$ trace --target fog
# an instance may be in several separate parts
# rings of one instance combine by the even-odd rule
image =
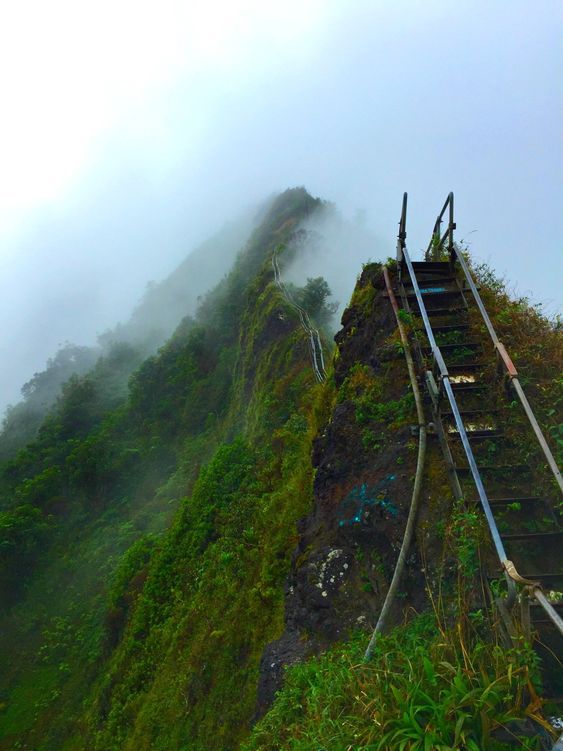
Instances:
[[[380,261],[382,256],[376,252],[383,246],[383,242],[366,226],[363,213],[359,212],[354,217],[347,219],[332,205],[310,216],[300,227],[305,233],[298,233],[295,242],[295,252],[292,260],[289,264],[281,256],[281,269],[283,279],[297,286],[302,286],[308,278],[323,276],[330,287],[331,296],[326,302],[331,303],[339,302],[339,306],[331,320],[331,328],[336,332],[340,327],[341,315],[351,296],[357,279],[362,270],[362,264],[375,259],[376,253]],[[394,255],[393,249],[389,249],[389,255]]]
[[[102,331],[129,317],[149,281],[165,279],[193,248],[273,192],[303,184],[312,194],[334,202],[348,221],[361,212],[364,224],[345,239],[329,226],[321,228],[331,261],[322,268],[301,270],[311,276],[325,275],[342,304],[350,284],[366,259],[381,260],[393,254],[402,193],[409,191],[408,245],[414,255],[427,243],[434,219],[448,191],[455,191],[459,238],[470,241],[473,253],[507,275],[520,293],[545,302],[552,313],[559,308],[561,257],[561,89],[559,82],[562,9],[560,2],[407,2],[288,0],[278,6],[251,0],[139,3],[121,0],[90,5],[57,0],[47,6],[29,0],[1,10],[0,52],[3,117],[0,126],[0,311],[2,315],[0,407],[18,399],[20,386],[67,340],[90,345]]]

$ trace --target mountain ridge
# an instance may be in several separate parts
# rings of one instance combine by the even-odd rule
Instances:
[[[304,223],[327,206],[301,189],[288,190],[275,198],[228,275],[202,300],[195,318],[185,317],[167,342],[133,371],[126,394],[109,409],[100,406],[95,377],[70,380],[58,409],[44,421],[37,438],[0,471],[0,593],[3,597],[0,696],[0,749],[119,751],[228,751],[237,749],[388,748],[376,733],[380,722],[399,734],[414,683],[429,697],[437,686],[448,700],[434,703],[431,716],[446,747],[500,750],[512,747],[498,735],[498,717],[507,727],[540,711],[534,698],[539,679],[527,647],[500,650],[491,617],[475,600],[475,561],[484,540],[477,516],[456,506],[437,444],[431,447],[424,482],[424,501],[402,591],[392,615],[397,629],[382,641],[374,664],[364,665],[360,658],[391,577],[409,503],[416,444],[411,428],[416,421],[402,347],[378,262],[365,264],[342,320],[326,382],[316,382],[306,337],[294,310],[277,286],[271,261],[275,248],[286,247],[281,259],[309,252],[301,234]],[[476,269],[485,301],[507,344],[517,351],[522,372],[534,385],[530,393],[542,422],[555,436],[557,382],[548,374],[560,359],[559,332],[523,301],[513,301],[489,269]],[[481,701],[479,718],[468,710]]]

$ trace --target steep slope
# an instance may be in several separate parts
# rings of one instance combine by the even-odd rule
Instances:
[[[44,419],[61,395],[63,386],[73,376],[83,376],[97,366],[97,372],[92,373],[94,380],[104,379],[105,409],[109,411],[126,398],[128,378],[146,357],[154,353],[168,338],[183,318],[194,315],[203,295],[211,289],[228,273],[238,253],[244,245],[253,228],[259,225],[271,204],[271,199],[258,210],[224,226],[218,233],[192,251],[182,263],[163,281],[150,283],[141,300],[126,323],[118,325],[100,335],[96,346],[81,346],[66,344],[49,360],[44,370],[37,373],[22,387],[22,401],[8,408],[4,417],[0,434],[0,461],[6,461],[14,457],[17,451],[35,438]]]
[[[438,445],[430,443],[416,538],[392,618],[399,628],[379,643],[372,664],[363,664],[362,656],[391,577],[408,511],[416,453],[415,413],[401,343],[378,263],[365,266],[344,318],[328,380],[320,385],[314,377],[306,338],[296,315],[275,284],[272,252],[283,245],[282,260],[307,249],[299,240],[302,221],[324,207],[303,190],[291,190],[276,198],[230,273],[203,301],[195,319],[185,319],[165,346],[133,373],[125,401],[106,414],[97,409],[96,383],[88,377],[71,381],[56,412],[43,424],[38,439],[2,470],[2,588],[9,607],[0,624],[4,634],[1,683],[0,749],[223,751],[234,749],[366,749],[423,748],[427,735],[436,748],[507,750],[524,717],[541,721],[537,670],[525,643],[501,649],[494,620],[475,585],[484,530],[477,514],[455,505]],[[543,423],[555,437],[560,384],[552,377],[560,354],[558,330],[522,301],[512,301],[487,269],[479,270],[484,298],[524,374],[537,385],[529,391]],[[536,737],[520,747],[540,749]]]
[[[394,623],[403,624],[377,642],[372,662],[363,660],[366,646],[391,577],[403,532],[414,469],[415,422],[401,344],[379,266],[365,267],[338,335],[335,362],[336,402],[329,422],[315,442],[313,461],[315,471],[313,511],[301,523],[286,593],[285,634],[266,648],[261,671],[261,712],[270,709],[243,747],[249,751],[349,748],[391,751],[397,748],[497,749],[551,749],[556,733],[545,718],[558,710],[547,703],[545,713],[536,692],[542,689],[537,657],[520,633],[509,643],[499,627],[499,615],[489,608],[479,576],[480,565],[490,548],[489,534],[478,511],[455,503],[436,437],[431,437],[414,544],[395,606]],[[553,377],[561,368],[560,329],[524,300],[511,300],[504,286],[485,265],[474,269],[489,311],[507,346],[516,354],[537,414],[553,440],[560,433],[561,380]],[[529,461],[538,462],[535,442],[525,442],[521,424],[517,450]],[[519,515],[518,504],[507,512]],[[284,686],[272,706],[275,692]]]
[[[125,574],[149,559],[155,568],[174,537],[193,517],[185,518],[190,503],[181,501],[191,490],[200,467],[224,441],[228,443],[219,458],[240,449],[243,467],[256,465],[268,492],[274,492],[270,475],[281,470],[282,430],[278,454],[261,441],[264,431],[281,430],[305,392],[311,412],[309,385],[312,381],[306,339],[272,282],[271,255],[274,246],[289,240],[303,218],[322,205],[300,189],[282,194],[272,205],[231,272],[203,305],[197,321],[186,319],[160,353],[144,362],[132,378],[126,402],[108,413],[98,409],[97,382],[89,376],[70,382],[57,409],[44,423],[36,440],[4,467],[1,480],[2,502],[2,596],[11,609],[3,614],[2,693],[5,709],[0,721],[3,748],[11,748],[17,739],[33,748],[76,748],[75,732],[83,733],[82,705],[94,681],[108,669],[107,660],[117,643],[120,655],[129,641],[119,644],[134,594],[146,574],[134,570],[133,586]],[[263,580],[253,596],[273,597],[269,579],[278,575],[291,533],[280,533],[278,542],[258,565]],[[220,514],[209,498],[208,522],[201,525],[202,545],[207,548],[213,518]],[[106,589],[122,553],[135,545],[115,574],[126,591]],[[158,538],[180,504],[179,518],[168,538]],[[299,423],[305,441],[310,431],[305,416]],[[157,594],[165,601],[176,585]],[[307,482],[300,478],[297,489],[303,493]],[[289,515],[299,507],[287,501]]]

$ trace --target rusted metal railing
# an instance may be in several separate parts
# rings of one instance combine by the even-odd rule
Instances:
[[[433,367],[437,373],[439,393],[445,392],[479,497],[484,512],[495,549],[505,575],[508,587],[508,601],[511,605],[516,597],[516,584],[524,585],[531,597],[535,598],[559,631],[563,634],[563,621],[544,594],[539,583],[521,576],[512,561],[508,559],[468,437],[451,384],[449,374],[441,350],[437,344],[420,288],[406,245],[407,194],[404,193],[397,247],[398,275],[401,280],[401,265],[406,266],[424,325],[433,359]],[[517,391],[536,435],[546,455],[551,457],[550,468],[557,470],[556,478],[561,476],[529,404],[518,381],[516,369],[498,338],[469,271],[466,261],[456,247],[452,237],[455,226],[453,214],[453,193],[450,193],[436,221],[433,236],[428,250],[438,249],[438,253],[447,237],[451,263],[458,260],[495,345],[495,349],[505,366],[513,384],[517,383]],[[449,220],[448,229],[442,238],[439,233],[443,215],[449,207]]]
[[[450,256],[450,260],[454,261],[454,246],[453,233],[456,228],[456,224],[454,220],[454,193],[450,192],[436,220],[431,239],[426,252],[426,256],[427,260],[440,260],[439,256],[446,239],[448,240],[447,248]],[[448,219],[448,226],[444,234],[441,236],[441,226],[444,215],[449,208]]]
[[[451,191],[436,221],[428,252],[433,249],[439,253],[446,238],[448,238],[448,249],[451,263],[458,262],[491,338],[496,352],[505,370],[506,374],[520,401],[560,491],[563,493],[563,478],[546,439],[540,427],[518,377],[518,372],[504,345],[499,339],[484,305],[466,260],[462,253],[453,241],[453,231],[456,227],[454,219],[454,197]],[[448,228],[442,237],[440,237],[440,226],[444,213],[449,206],[449,221]],[[436,242],[435,238],[440,238]]]
[[[526,396],[518,376],[518,372],[503,343],[499,339],[489,317],[473,279],[466,261],[461,252],[454,245],[455,260],[459,263],[494,345],[495,350],[520,401],[556,482],[563,494],[563,480],[558,466]]]

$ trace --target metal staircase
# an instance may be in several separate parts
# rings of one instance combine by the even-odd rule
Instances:
[[[454,198],[451,192],[438,216],[424,262],[411,261],[405,242],[407,198],[404,194],[397,249],[397,281],[403,306],[417,322],[413,342],[421,380],[425,386],[436,433],[440,442],[455,496],[469,505],[478,504],[484,513],[490,534],[491,554],[485,557],[483,577],[498,586],[498,577],[505,578],[504,596],[494,595],[508,633],[527,632],[548,669],[545,674],[545,688],[550,696],[563,695],[561,656],[563,628],[563,532],[556,509],[563,490],[561,475],[518,378],[518,372],[495,331],[464,256],[454,242]],[[522,451],[523,437],[538,450],[536,457]],[[447,211],[447,230],[441,235],[441,226]]]

